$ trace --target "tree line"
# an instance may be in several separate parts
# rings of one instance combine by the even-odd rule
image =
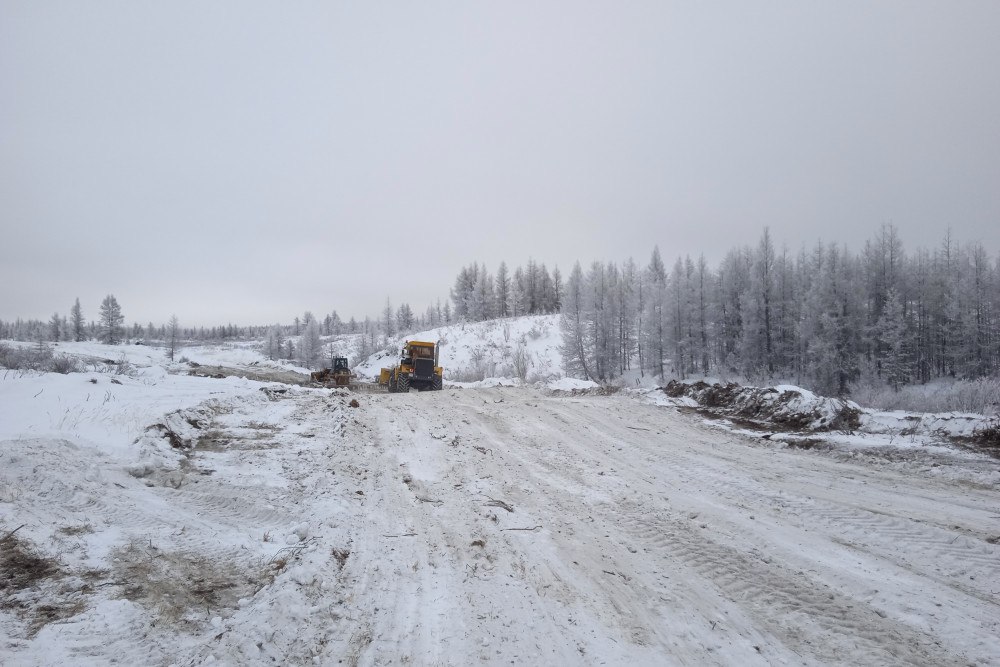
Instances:
[[[664,378],[715,374],[738,375],[747,380],[783,379],[807,385],[827,394],[845,395],[858,380],[875,378],[896,388],[906,383],[923,383],[942,376],[973,378],[1000,373],[1000,259],[990,257],[981,243],[957,244],[950,231],[936,248],[905,251],[896,227],[887,224],[855,254],[835,244],[820,243],[792,254],[786,247],[778,251],[767,228],[755,247],[732,248],[717,267],[710,267],[704,258],[678,257],[669,271],[656,247],[647,266],[639,267],[632,258],[621,264],[594,262],[586,271],[577,263],[566,281],[561,310],[564,361],[569,374],[598,381],[612,380],[631,370]]]
[[[167,324],[126,326],[121,306],[110,293],[100,304],[97,320],[87,321],[78,298],[65,316],[55,312],[49,322],[34,320],[0,321],[0,339],[51,341],[98,339],[105,342],[158,341],[173,350],[178,341],[264,341],[264,352],[270,359],[289,359],[313,368],[333,353],[330,337],[355,333],[353,356],[359,360],[382,348],[391,336],[452,323],[534,314],[561,313],[564,365],[571,376],[611,382],[629,372],[661,378],[712,375],[737,376],[748,381],[789,380],[827,394],[845,394],[860,381],[873,379],[897,388],[907,383],[924,383],[939,377],[974,378],[1000,374],[1000,258],[990,256],[981,243],[958,243],[949,231],[937,246],[906,251],[896,227],[885,224],[856,254],[839,245],[819,243],[794,252],[777,248],[767,228],[756,245],[731,249],[716,267],[703,258],[678,257],[669,270],[656,247],[645,267],[630,258],[624,262],[593,262],[586,270],[577,262],[565,282],[559,270],[531,260],[511,271],[503,261],[494,274],[477,262],[461,268],[446,302],[439,300],[418,315],[406,302],[394,308],[388,297],[380,317],[343,321],[335,310],[318,318],[308,311],[288,325],[181,327],[174,316]]]
[[[511,272],[505,262],[501,262],[495,275],[489,273],[485,264],[473,263],[461,269],[451,291],[455,318],[466,321],[480,321],[511,316],[558,313],[562,304],[563,282],[558,266],[550,273],[544,263],[540,264],[529,258],[525,267],[518,266]]]

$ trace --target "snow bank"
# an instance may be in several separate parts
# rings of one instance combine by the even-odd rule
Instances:
[[[555,391],[563,391],[568,392],[601,388],[596,382],[568,377],[564,377],[557,380],[551,381],[545,384],[545,388]]]
[[[937,413],[916,413],[901,411],[883,411],[865,410],[861,418],[864,431],[875,433],[908,435],[913,434],[932,434],[955,438],[977,439],[985,435],[991,428],[995,429],[1000,423],[999,419],[978,414],[957,412]]]

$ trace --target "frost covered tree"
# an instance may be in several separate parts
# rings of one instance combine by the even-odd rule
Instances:
[[[876,328],[879,344],[879,367],[884,380],[896,390],[910,381],[910,369],[907,339],[907,329],[902,305],[896,288],[890,287]]]
[[[688,368],[687,363],[687,357],[689,353],[689,343],[687,334],[689,317],[688,310],[687,285],[684,261],[678,256],[667,283],[666,300],[663,309],[666,321],[672,359],[672,369],[682,379],[686,377]]]
[[[743,293],[741,302],[742,322],[739,345],[741,364],[747,377],[771,375],[775,370],[773,350],[772,312],[774,295],[774,276],[775,252],[769,230],[766,226],[756,251],[750,259],[749,283]]]
[[[506,262],[501,261],[495,277],[495,288],[497,316],[502,318],[507,317],[510,313],[509,306],[511,281]]]
[[[453,313],[456,319],[463,320],[468,318],[468,306],[471,295],[475,288],[476,282],[479,275],[479,268],[478,264],[474,263],[467,267],[462,267],[456,280],[451,292],[451,298],[455,305]]]
[[[561,273],[557,265],[553,270],[552,275],[553,307],[553,312],[560,312],[562,299],[563,285]]]
[[[511,286],[509,300],[508,309],[511,315],[516,317],[524,315],[528,313],[527,306],[528,300],[525,273],[521,267],[517,267],[512,274]]]
[[[631,369],[632,360],[636,353],[637,345],[637,328],[640,320],[637,307],[636,276],[638,271],[634,259],[630,258],[622,265],[615,295],[617,317],[616,321],[617,355],[619,363],[619,374]]]
[[[859,323],[855,306],[857,295],[851,284],[850,263],[835,245],[825,249],[818,245],[811,269],[814,274],[803,311],[803,332],[801,343],[803,347],[804,373],[821,393],[829,395],[844,395],[858,375],[858,336]]]
[[[174,361],[175,353],[179,343],[180,331],[180,327],[178,317],[174,313],[170,318],[167,327],[167,334],[166,339],[168,350],[168,354],[170,361]]]
[[[587,362],[587,324],[585,314],[584,277],[578,261],[574,266],[567,281],[560,321],[562,336],[562,354],[565,372],[570,376],[591,380],[591,376]]]
[[[105,343],[112,344],[116,344],[120,342],[122,338],[122,328],[124,321],[121,307],[114,296],[110,294],[104,298],[99,309],[100,337]]]
[[[402,303],[397,310],[396,319],[399,332],[407,332],[412,330],[414,323],[414,315],[409,303]]]
[[[553,282],[551,276],[543,262],[539,268],[539,303],[538,312],[545,313],[557,312],[555,305],[556,301]]]
[[[284,337],[280,325],[273,325],[268,330],[265,341],[265,348],[268,358],[273,361],[281,358],[284,344]]]
[[[55,312],[49,321],[49,327],[50,341],[59,342],[63,337],[63,322],[61,316]]]
[[[700,372],[707,375],[710,370],[709,323],[711,300],[711,276],[704,255],[700,255],[696,271],[696,306],[692,316],[696,334],[693,339],[693,359],[699,363]]]
[[[395,321],[394,314],[390,299],[387,297],[384,309],[383,309],[381,322],[386,336],[390,337],[395,334]]]
[[[77,297],[71,310],[70,319],[71,323],[73,340],[77,342],[83,341],[85,337],[85,323],[79,299]]]
[[[614,325],[615,316],[613,308],[614,302],[609,268],[600,262],[593,262],[585,280],[583,312],[587,328],[584,338],[587,343],[584,348],[589,354],[589,372],[591,379],[602,381],[610,379],[617,365]]]
[[[322,355],[322,346],[320,334],[320,328],[315,318],[311,318],[305,325],[299,343],[297,351],[297,359],[301,365],[307,368],[315,368],[319,362]]]
[[[477,271],[475,283],[472,290],[466,295],[466,315],[468,320],[474,322],[490,319],[496,316],[496,299],[493,278],[488,274],[485,265]]]
[[[647,367],[655,375],[664,380],[668,341],[667,300],[666,270],[662,261],[658,247],[654,247],[650,262],[646,270],[648,289],[645,302],[646,312],[643,321],[643,329],[640,333],[644,341],[644,346],[647,352]]]

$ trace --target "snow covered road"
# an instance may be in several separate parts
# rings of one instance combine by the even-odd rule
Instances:
[[[1000,659],[1000,504],[995,486],[978,482],[978,467],[996,462],[957,459],[942,466],[912,456],[900,461],[798,450],[709,428],[697,417],[628,397],[551,395],[532,389],[454,390],[358,397],[360,408],[348,407],[352,395],[305,390],[238,398],[216,413],[206,434],[181,467],[136,480],[100,452],[9,440],[6,450],[47,451],[51,469],[11,467],[0,482],[3,524],[29,523],[24,532],[44,548],[62,525],[92,525],[62,556],[65,569],[92,567],[96,583],[75,615],[47,624],[30,639],[9,615],[0,619],[12,638],[0,647],[0,663],[109,662],[141,656],[153,664],[475,664],[996,664]],[[180,588],[151,595],[177,578],[201,583],[212,599],[184,607]],[[92,471],[60,487],[50,478],[59,467]],[[147,577],[145,592],[128,594],[125,577]],[[36,507],[43,495],[59,512]]]

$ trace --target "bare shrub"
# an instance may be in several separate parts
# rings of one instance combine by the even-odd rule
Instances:
[[[136,374],[136,367],[129,361],[124,353],[122,353],[119,358],[115,360],[111,366],[111,372],[115,375],[124,375],[130,377],[134,377]]]
[[[448,371],[448,377],[450,381],[459,382],[475,382],[483,380],[485,378],[485,374],[483,370],[470,367],[463,367]]]
[[[486,378],[495,374],[495,363],[487,359],[485,352],[478,349],[473,351],[471,358],[471,366],[470,370],[477,380],[481,380]]]
[[[53,355],[50,347],[46,345],[40,345],[32,347],[23,347],[4,345],[0,345],[0,367],[16,370],[24,370],[45,371],[50,363]]]
[[[80,365],[77,359],[64,355],[55,355],[52,359],[49,365],[49,370],[56,373],[67,374],[80,371]]]
[[[942,379],[923,385],[910,385],[902,387],[897,391],[875,380],[861,385],[852,392],[852,398],[862,405],[880,410],[903,410],[917,412],[946,412],[957,411],[991,415],[1000,413],[1000,378],[981,378],[973,380],[956,380]]]
[[[512,356],[512,360],[515,376],[523,382],[526,381],[531,364],[530,355],[527,349],[523,344],[519,344],[515,349]]]
[[[64,355],[54,355],[52,349],[47,345],[41,345],[29,347],[20,347],[0,344],[0,367],[15,370],[29,370],[41,372],[54,372],[64,374],[81,371],[78,359]]]

